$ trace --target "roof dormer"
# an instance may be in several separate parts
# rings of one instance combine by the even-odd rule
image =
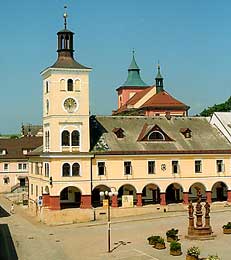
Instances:
[[[191,138],[192,136],[192,131],[188,128],[181,128],[180,131],[184,136],[186,138]]]
[[[116,138],[124,138],[125,137],[124,130],[121,128],[115,128],[111,131],[118,137]]]

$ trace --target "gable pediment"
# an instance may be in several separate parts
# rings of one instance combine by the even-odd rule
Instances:
[[[137,141],[145,141],[149,142],[156,141],[174,141],[171,137],[162,130],[157,124],[153,125],[151,125],[145,124],[139,136]]]

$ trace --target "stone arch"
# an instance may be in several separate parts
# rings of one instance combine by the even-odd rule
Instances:
[[[74,186],[68,186],[64,188],[63,188],[60,193],[60,207],[61,209],[70,208],[79,208],[81,203],[81,195],[82,193],[80,189]]]
[[[92,191],[92,206],[95,207],[99,207],[103,205],[103,199],[104,198],[100,197],[100,192],[103,191],[103,192],[108,191],[109,193],[110,189],[108,186],[104,185],[99,185],[95,187],[94,188]]]
[[[136,203],[137,198],[136,197],[136,192],[137,192],[135,187],[133,185],[129,184],[125,184],[121,186],[120,187],[118,190],[118,205],[121,206],[122,204],[122,196],[127,195],[133,195],[133,205],[137,204]]]
[[[183,201],[183,187],[178,183],[173,183],[169,185],[166,190],[166,200],[167,204],[174,203],[179,203]]]
[[[206,189],[205,185],[199,182],[195,182],[197,183],[193,183],[189,188],[189,201],[196,202],[197,200],[197,193],[199,189],[200,189],[200,190],[202,197],[202,201],[206,201]]]
[[[152,204],[159,204],[160,202],[160,189],[157,184],[150,183],[145,186],[142,191],[142,203],[143,205]]]
[[[221,181],[214,183],[211,190],[212,192],[212,201],[227,201],[227,194],[228,188],[227,184]]]

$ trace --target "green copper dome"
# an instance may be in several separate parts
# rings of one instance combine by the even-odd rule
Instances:
[[[140,70],[136,62],[134,55],[134,51],[133,50],[133,54],[131,63],[128,69],[128,74],[127,79],[123,85],[121,86],[126,87],[145,87],[148,85],[141,79],[140,74]]]

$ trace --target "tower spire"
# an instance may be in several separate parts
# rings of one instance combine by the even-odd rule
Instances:
[[[123,85],[121,86],[128,87],[146,87],[147,85],[141,78],[140,74],[140,70],[136,62],[135,57],[135,51],[133,48],[132,55],[132,59],[130,65],[128,69],[128,74],[127,79]]]
[[[160,71],[160,65],[158,60],[157,72],[156,79],[155,77],[156,85],[156,92],[158,93],[163,91],[163,78]]]
[[[63,16],[64,20],[64,28],[67,29],[67,18],[68,16],[66,11],[67,7],[65,4],[64,8],[64,12]]]

